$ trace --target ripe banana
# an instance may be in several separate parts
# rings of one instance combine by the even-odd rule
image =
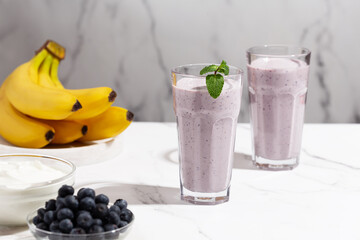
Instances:
[[[6,97],[4,91],[5,86],[4,83],[0,90],[0,114],[1,118],[0,125],[0,134],[4,139],[13,144],[17,146],[31,148],[40,148],[48,144],[54,137],[55,130],[50,126],[27,116],[16,110],[10,103]]]
[[[65,120],[51,120],[39,119],[37,120],[52,127],[53,127],[56,133],[51,143],[58,144],[64,144],[72,142],[85,135],[87,131],[87,126],[83,124],[77,122]],[[52,85],[52,81],[50,75],[50,68],[58,58],[54,58],[52,54],[48,53],[45,58],[39,69],[38,76],[39,85],[46,87],[50,87],[54,88],[56,86]]]
[[[42,122],[48,125],[53,127],[55,130],[55,136],[51,143],[58,144],[64,144],[73,142],[78,139],[84,136],[87,132],[87,126],[79,122],[72,121],[66,120],[39,120]]]
[[[78,120],[90,118],[97,116],[105,111],[111,106],[114,101],[116,97],[116,92],[111,89],[112,88],[106,87],[96,87],[98,88],[78,89],[67,89],[67,91],[76,97],[82,104],[82,108],[65,119],[72,120]]]
[[[69,116],[74,112],[80,109],[81,105],[74,95],[61,89],[52,88],[40,86],[39,83],[38,71],[40,65],[48,55],[46,48],[44,48],[30,61],[19,66],[9,75],[5,81],[6,84],[5,93],[9,101],[15,108],[23,113],[33,117],[44,119],[52,119],[54,120],[63,119]],[[43,71],[47,67],[42,67]]]
[[[90,141],[103,139],[113,137],[119,134],[125,130],[129,126],[133,119],[134,114],[126,109],[118,107],[111,107],[101,114],[93,118],[82,120],[80,121],[88,126],[88,130],[87,134],[78,140],[81,141]]]
[[[115,91],[108,87],[102,87],[82,89],[65,89],[60,81],[58,77],[59,58],[53,58],[51,66],[50,74],[50,78],[43,77],[39,76],[41,79],[45,79],[45,81],[40,81],[40,85],[53,88],[64,89],[73,95],[81,102],[82,108],[75,112],[65,119],[69,120],[78,120],[90,118],[94,117],[102,113],[110,107],[114,101],[117,95]]]

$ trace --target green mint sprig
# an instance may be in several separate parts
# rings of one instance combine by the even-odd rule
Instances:
[[[208,91],[211,97],[215,99],[220,96],[224,83],[224,79],[223,75],[222,74],[226,75],[230,74],[229,73],[229,67],[225,61],[223,60],[219,66],[217,65],[210,65],[205,67],[200,71],[200,75],[202,75],[210,72],[214,72],[214,74],[208,74],[206,77],[206,83]],[[218,73],[223,73],[221,74]]]

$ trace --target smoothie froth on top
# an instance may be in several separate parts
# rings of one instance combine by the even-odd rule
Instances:
[[[302,90],[307,87],[307,81],[309,68],[305,62],[298,60],[294,59],[276,58],[261,58],[253,61],[248,67],[248,72],[250,79],[249,83],[251,88],[261,91],[265,90],[278,91],[286,92],[294,95],[296,91]]]
[[[295,69],[301,67],[306,66],[306,63],[302,61],[289,59],[279,58],[260,58],[253,61],[252,60],[251,66],[255,68],[263,69],[264,70],[269,69],[267,70],[282,69],[287,69],[285,70]]]
[[[202,91],[206,91],[207,93],[206,80],[203,78],[183,78],[177,82],[175,88],[180,88],[185,90]],[[237,83],[233,80],[227,79],[229,80],[224,81],[224,83],[222,91],[235,87]]]

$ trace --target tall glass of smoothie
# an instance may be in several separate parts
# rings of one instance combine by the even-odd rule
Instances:
[[[302,133],[309,73],[310,56],[311,54],[309,50],[301,47],[284,45],[267,45],[249,48],[247,52],[247,64],[248,77],[250,116],[251,127],[253,143],[253,159],[255,164],[262,169],[281,170],[292,169],[298,165],[301,147]]]
[[[224,85],[221,93],[219,97],[215,99],[210,96],[207,89],[205,76],[200,76],[200,70],[210,64],[196,64],[192,65],[185,65],[172,69],[172,79],[173,101],[177,124],[179,148],[180,182],[182,199],[191,203],[208,205],[221,203],[229,200],[230,183],[233,163],[233,156],[237,122],[240,109],[242,90],[242,77],[243,73],[241,69],[230,66],[230,70],[229,75],[224,76]]]

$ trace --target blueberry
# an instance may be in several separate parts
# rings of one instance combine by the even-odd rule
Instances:
[[[70,234],[86,234],[86,231],[84,229],[77,227],[78,228],[73,228],[70,232]]]
[[[131,211],[127,209],[123,209],[120,214],[120,216],[121,220],[125,221],[129,223],[132,219],[132,215],[133,215]]]
[[[120,228],[121,228],[127,225],[129,223],[125,221],[120,221],[118,225],[116,225]]]
[[[93,199],[95,199],[95,191],[93,189],[89,188],[83,188],[79,190],[78,193],[77,198],[78,196],[78,200],[80,200],[84,198],[89,197]]]
[[[120,217],[116,212],[113,211],[109,213],[109,223],[116,224],[114,225],[119,225],[121,220]]]
[[[56,210],[56,201],[55,199],[51,199],[45,203],[45,210],[47,211],[52,210]]]
[[[91,213],[85,210],[79,210],[81,211],[77,211],[75,217],[76,219],[80,214],[85,213],[86,213],[90,214]]]
[[[38,216],[35,216],[33,219],[33,224],[36,225],[40,223],[41,221]]]
[[[58,191],[58,196],[62,197],[66,197],[68,195],[73,195],[74,193],[74,188],[71,186],[67,185],[63,185]]]
[[[57,213],[57,219],[60,221],[64,219],[74,219],[74,215],[72,211],[68,208],[64,208],[60,209]]]
[[[80,188],[78,191],[77,195],[80,195],[78,194],[86,188]]]
[[[37,224],[36,227],[43,230],[47,231],[48,229],[48,225],[45,223],[43,222],[41,222]]]
[[[44,216],[44,222],[49,225],[54,221],[56,217],[55,212],[50,210],[51,211],[47,211]]]
[[[72,231],[73,225],[73,224],[71,220],[69,219],[64,219],[60,221],[59,224],[59,228],[61,232],[66,233],[70,233],[71,229]]]
[[[118,206],[121,210],[125,208],[127,208],[128,203],[127,202],[127,201],[123,199],[119,199],[115,201],[114,205]]]
[[[90,213],[88,213],[84,212],[86,213],[81,213],[77,218],[76,220],[77,226],[82,228],[86,229],[90,228],[93,222],[93,219]]]
[[[117,229],[117,226],[114,224],[109,223],[109,224],[104,225],[104,229],[107,233],[107,231],[112,231]]]
[[[58,210],[62,208],[66,207],[66,205],[65,198],[59,197],[58,196],[55,203],[56,207],[56,210]]]
[[[116,212],[120,217],[120,213],[121,211],[119,207],[115,205],[114,205],[112,206],[111,206],[109,210],[110,212],[112,211]]]
[[[100,219],[97,218],[93,219],[92,225],[96,225],[101,226],[103,225],[103,221]]]
[[[77,210],[79,205],[79,203],[77,199],[76,200],[75,196],[71,195],[69,195],[65,197],[65,203],[66,207],[67,207],[73,210]]]
[[[100,194],[96,196],[95,199],[95,203],[104,203],[102,204],[108,205],[109,201],[109,199],[106,195],[102,194]]]
[[[77,196],[78,198],[79,194],[83,194],[81,193],[84,189],[85,191],[85,188],[80,188],[78,191]]]
[[[43,221],[45,212],[46,212],[44,208],[41,208],[37,210],[37,215],[39,220],[42,221]]]
[[[94,217],[98,218],[103,219],[108,215],[109,211],[107,207],[108,206],[102,203],[97,203],[94,212]]]
[[[54,221],[50,224],[49,229],[51,232],[55,232],[60,231],[59,228],[59,221],[56,220]]]
[[[90,197],[86,197],[82,199],[81,198],[79,205],[79,209],[81,210],[85,210],[91,212],[95,209],[96,206],[95,203],[94,199]]]
[[[104,228],[102,226],[98,225],[94,225],[90,227],[88,231],[88,233],[92,234],[93,233],[100,233],[104,232]]]

